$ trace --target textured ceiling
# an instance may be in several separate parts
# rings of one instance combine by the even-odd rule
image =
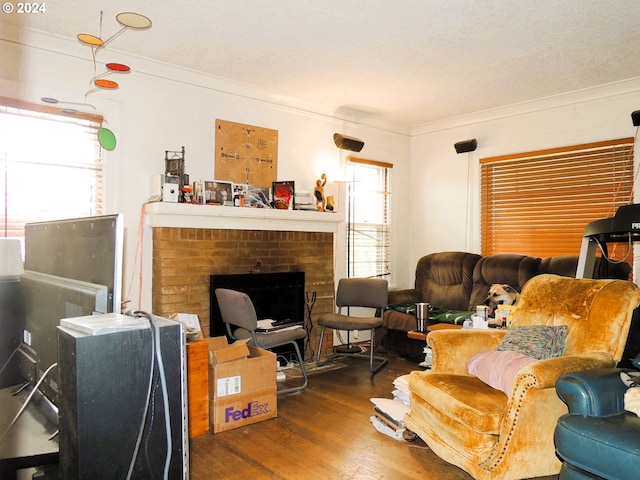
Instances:
[[[100,12],[103,11],[102,38],[108,38],[120,28],[114,16],[121,11],[133,11],[149,17],[154,23],[150,31],[128,31],[114,39],[108,48],[211,74],[343,113],[410,126],[634,78],[640,76],[640,0],[398,0],[176,0],[170,3],[151,0],[88,2],[84,0],[58,0],[46,2],[47,12],[35,15],[4,14],[0,20],[74,39],[79,32],[100,35]]]

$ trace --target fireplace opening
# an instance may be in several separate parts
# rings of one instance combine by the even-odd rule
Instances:
[[[305,272],[277,272],[273,273],[258,273],[210,275],[210,337],[227,335],[226,329],[223,322],[214,289],[225,288],[246,293],[252,301],[257,315],[258,320],[267,319],[303,324],[305,320]],[[285,345],[272,350],[276,353],[290,359],[290,354],[294,352],[293,348]],[[304,353],[304,340],[298,340],[300,351]]]

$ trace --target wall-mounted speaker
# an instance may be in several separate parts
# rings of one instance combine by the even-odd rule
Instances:
[[[470,139],[472,140],[467,140],[458,142],[453,145],[455,149],[458,154],[463,153],[470,152],[476,150],[477,146],[477,140],[475,139]]]
[[[359,152],[363,149],[364,143],[362,140],[356,138],[350,137],[337,133],[335,133],[333,137],[336,146],[341,149]]]
[[[632,121],[634,126],[639,126],[640,124],[640,110],[638,110],[631,113],[631,115]]]

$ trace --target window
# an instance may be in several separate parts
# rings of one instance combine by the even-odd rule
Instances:
[[[390,172],[393,164],[350,157],[347,160],[346,173],[349,180],[347,199],[347,277],[372,277],[388,275],[390,269],[390,243],[389,196]]]
[[[483,255],[498,253],[519,253],[542,257],[579,253],[585,225],[592,221],[613,216],[619,206],[633,202],[633,158],[634,138],[616,140],[506,156],[481,159],[481,249]]]
[[[44,106],[32,105],[0,97],[0,206],[4,214],[4,221],[0,227],[0,236],[24,239],[24,223],[102,214],[102,166],[101,151],[96,135],[102,121],[101,116],[84,114],[65,114],[61,110]]]

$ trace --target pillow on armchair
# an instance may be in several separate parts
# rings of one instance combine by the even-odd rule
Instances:
[[[538,359],[552,358],[561,356],[565,347],[565,341],[568,329],[567,325],[550,326],[548,325],[526,325],[522,326],[514,326],[508,329],[506,334],[501,344],[495,349],[499,351],[516,351],[533,358]]]
[[[516,351],[508,351],[484,350],[474,355],[467,360],[466,365],[467,373],[478,378],[488,385],[495,389],[500,390],[508,396],[511,394],[514,379],[521,368],[536,361],[536,358],[530,357]]]
[[[514,379],[521,368],[537,360],[561,356],[564,350],[567,331],[567,326],[528,325],[511,327],[495,350],[485,350],[478,353],[469,358],[466,363],[466,370],[468,374],[475,376],[488,385],[510,396]]]

